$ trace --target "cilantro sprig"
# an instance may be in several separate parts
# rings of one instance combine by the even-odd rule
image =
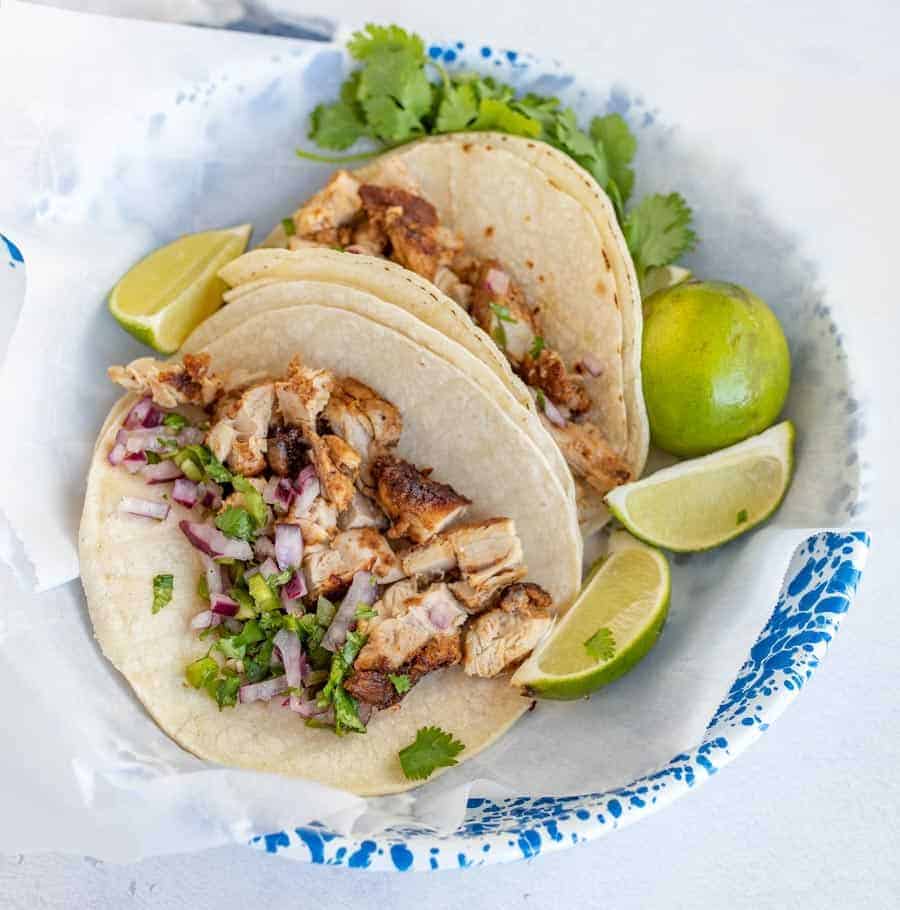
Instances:
[[[457,764],[456,757],[465,747],[463,743],[455,739],[453,735],[435,726],[420,728],[413,743],[401,750],[398,754],[403,773],[409,780],[424,780],[440,767],[450,767]]]
[[[691,226],[691,210],[680,193],[650,195],[628,210],[635,182],[633,162],[638,142],[622,116],[616,113],[594,117],[586,128],[579,124],[576,113],[557,98],[530,93],[518,97],[513,87],[476,73],[450,73],[439,63],[429,59],[422,38],[397,26],[368,25],[349,39],[347,49],[359,65],[342,84],[338,100],[317,106],[310,117],[309,138],[322,149],[341,152],[367,138],[375,148],[351,156],[335,157],[298,149],[299,156],[322,161],[345,161],[359,159],[424,136],[471,130],[492,130],[542,140],[564,152],[589,171],[611,198],[642,285],[650,269],[672,263],[695,246],[697,238]]]

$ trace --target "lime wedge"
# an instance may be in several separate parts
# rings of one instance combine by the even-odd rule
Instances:
[[[688,280],[692,277],[692,273],[688,268],[672,265],[649,268],[644,277],[642,288],[642,295],[644,299],[659,290],[669,288]]]
[[[794,428],[790,421],[784,421],[760,434],[735,445],[696,459],[685,461],[664,469],[640,481],[618,487],[606,496],[606,502],[614,516],[635,536],[651,544],[674,551],[686,552],[710,549],[744,533],[768,518],[779,506],[790,483],[793,465]]]
[[[635,540],[625,532],[617,531],[611,537],[608,555],[596,564],[578,598],[549,637],[514,674],[511,684],[523,686],[538,697],[553,699],[572,699],[585,696],[625,674],[646,655],[658,638],[668,611],[670,584],[669,564],[660,552]]]
[[[110,312],[122,327],[140,341],[160,352],[168,354],[176,351],[194,328],[222,305],[222,293],[228,288],[216,275],[219,269],[245,251],[253,227],[248,224],[231,228],[187,235],[155,251],[135,265],[112,290],[108,302]]]

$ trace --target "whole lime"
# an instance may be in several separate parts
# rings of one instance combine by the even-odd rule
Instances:
[[[766,429],[775,422],[784,404],[790,381],[790,357],[787,342],[776,316],[762,300],[738,285],[723,282],[688,281],[650,295],[644,302],[642,362],[643,385],[653,442],[661,449],[680,456],[697,456],[728,446]]]

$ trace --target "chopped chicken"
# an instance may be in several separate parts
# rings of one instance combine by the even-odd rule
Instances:
[[[520,376],[526,384],[541,389],[552,402],[567,409],[572,414],[582,413],[590,407],[590,399],[580,379],[569,374],[559,354],[547,348],[543,348],[535,359],[527,353],[520,366]]]
[[[315,428],[316,420],[327,404],[334,385],[334,376],[329,371],[305,367],[296,355],[289,363],[285,381],[275,382],[275,388],[279,409],[285,421],[289,425],[304,428]]]
[[[469,676],[494,677],[520,662],[531,652],[552,625],[552,598],[538,585],[526,583],[511,585],[501,596],[498,606],[474,620],[466,630],[464,648],[464,669]]]
[[[523,551],[512,519],[496,518],[454,529],[447,535],[452,541],[462,579],[451,584],[452,591],[470,613],[480,612],[488,607],[498,592],[514,582],[521,580],[527,573],[527,567],[523,563]]]
[[[281,477],[295,478],[304,465],[309,446],[305,440],[302,431],[299,427],[279,425],[270,428],[266,458],[273,473]]]
[[[249,477],[261,474],[267,466],[265,454],[267,450],[267,440],[274,401],[273,384],[268,381],[252,386],[239,393],[232,393],[216,403],[214,422],[207,435],[207,444],[219,460],[223,461],[237,473]]]
[[[186,354],[182,363],[158,361],[151,357],[138,358],[125,366],[112,366],[108,368],[108,376],[115,383],[130,391],[150,396],[159,407],[172,408],[185,403],[205,407],[211,404],[222,391],[224,386],[222,378],[211,373],[209,369],[211,359],[208,353],[194,355]]]
[[[402,430],[402,419],[398,410],[391,404],[377,395],[371,388],[347,376],[337,383],[324,411],[324,415],[333,432],[342,438],[358,452],[362,459],[361,471],[364,482],[369,483],[371,479],[369,469],[372,459],[398,443]]]
[[[372,571],[378,584],[389,584],[402,578],[403,574],[399,558],[393,552],[384,537],[373,528],[361,528],[338,533],[331,542],[330,547],[318,546],[306,550],[303,560],[303,567],[310,592],[314,597],[320,594],[328,595],[348,585],[357,571]]]
[[[344,511],[352,501],[355,491],[355,480],[358,475],[360,460],[354,449],[337,436],[321,436],[311,431],[306,434],[311,446],[310,459],[315,468],[324,497],[334,506],[338,513]]]
[[[316,496],[302,515],[290,515],[282,520],[289,523],[294,523],[300,526],[305,546],[309,547],[329,543],[338,532],[338,514],[336,509],[321,496]]]
[[[367,625],[368,640],[361,650],[354,665],[357,670],[372,670],[393,671],[410,661],[417,652],[436,636],[453,635],[465,622],[467,615],[454,598],[447,585],[442,583],[432,585],[423,592],[411,595],[395,606],[391,615],[371,620]]]
[[[469,308],[473,319],[504,351],[516,365],[533,346],[539,328],[519,286],[496,260],[485,260],[469,270],[466,276],[471,282],[472,290]]]
[[[338,522],[341,530],[348,530],[356,528],[371,527],[381,530],[386,529],[390,523],[388,518],[378,506],[367,496],[358,490],[354,494],[352,501],[340,516]]]
[[[455,272],[446,266],[442,266],[436,270],[433,282],[442,292],[446,294],[468,311],[471,301],[472,287],[460,279]]]
[[[457,568],[456,554],[450,537],[445,534],[437,534],[429,541],[412,548],[403,555],[402,560],[404,570],[407,575],[428,578],[438,577]]]
[[[372,465],[372,475],[375,482],[378,502],[393,522],[387,536],[392,538],[407,537],[417,543],[425,542],[461,515],[471,501],[460,495],[450,486],[430,479],[412,464],[391,456],[381,456]]]
[[[610,445],[602,433],[594,424],[566,422],[565,426],[559,427],[542,416],[542,421],[556,442],[569,466],[577,477],[583,478],[588,485],[601,494],[608,492],[617,486],[628,482],[633,475],[624,460]]]
[[[366,218],[359,225],[354,228],[351,238],[351,242],[345,251],[366,254],[379,257],[384,256],[388,243],[388,239],[382,226]]]
[[[454,632],[437,635],[428,640],[412,657],[410,661],[397,669],[397,673],[391,674],[382,670],[362,670],[356,669],[344,684],[346,690],[356,699],[377,709],[384,709],[402,700],[403,694],[399,693],[390,678],[391,675],[405,675],[412,686],[430,672],[460,663],[462,656],[460,632]]]
[[[338,229],[348,226],[360,210],[362,204],[359,193],[360,183],[345,170],[336,171],[325,186],[294,213],[293,218],[298,237],[331,244],[337,240]]]
[[[433,279],[439,267],[449,265],[462,246],[461,241],[452,232],[440,226],[436,210],[432,204],[423,198],[398,187],[386,187],[364,184],[358,190],[364,210],[372,223],[383,229],[391,244],[391,259],[429,280]]]

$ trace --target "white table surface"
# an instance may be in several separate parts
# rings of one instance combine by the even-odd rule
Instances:
[[[86,858],[52,855],[0,857],[0,908],[228,908],[296,906],[430,908],[511,906],[645,908],[895,908],[900,906],[900,681],[898,651],[890,620],[896,611],[900,535],[893,517],[900,503],[878,502],[877,491],[868,491],[877,504],[872,515],[874,546],[860,595],[816,678],[789,712],[754,748],[704,787],[662,813],[599,842],[526,863],[434,875],[387,875],[305,866],[239,848],[147,860],[130,866],[114,866]],[[344,21],[399,21],[434,36],[494,35],[504,44],[570,60],[583,73],[608,42],[626,43],[646,66],[687,68],[695,79],[728,71],[748,83],[784,78],[784,94],[775,115],[787,124],[784,155],[815,147],[819,164],[845,183],[852,210],[841,214],[855,223],[861,268],[884,268],[883,299],[866,303],[866,316],[883,320],[887,351],[895,350],[900,316],[888,282],[888,269],[896,259],[897,193],[888,180],[872,181],[872,172],[895,173],[900,154],[895,110],[900,80],[900,9],[895,2],[807,2],[766,14],[764,3],[682,0],[677,4],[503,0],[410,5],[402,0],[331,0],[326,4],[269,0],[268,7],[319,13]],[[70,0],[59,5],[154,18],[232,20],[263,3],[188,0]],[[860,106],[824,102],[815,109],[791,107],[791,82],[841,72]],[[900,392],[897,359],[886,357],[864,367],[872,384]],[[811,203],[799,190],[785,193],[785,217]]]

